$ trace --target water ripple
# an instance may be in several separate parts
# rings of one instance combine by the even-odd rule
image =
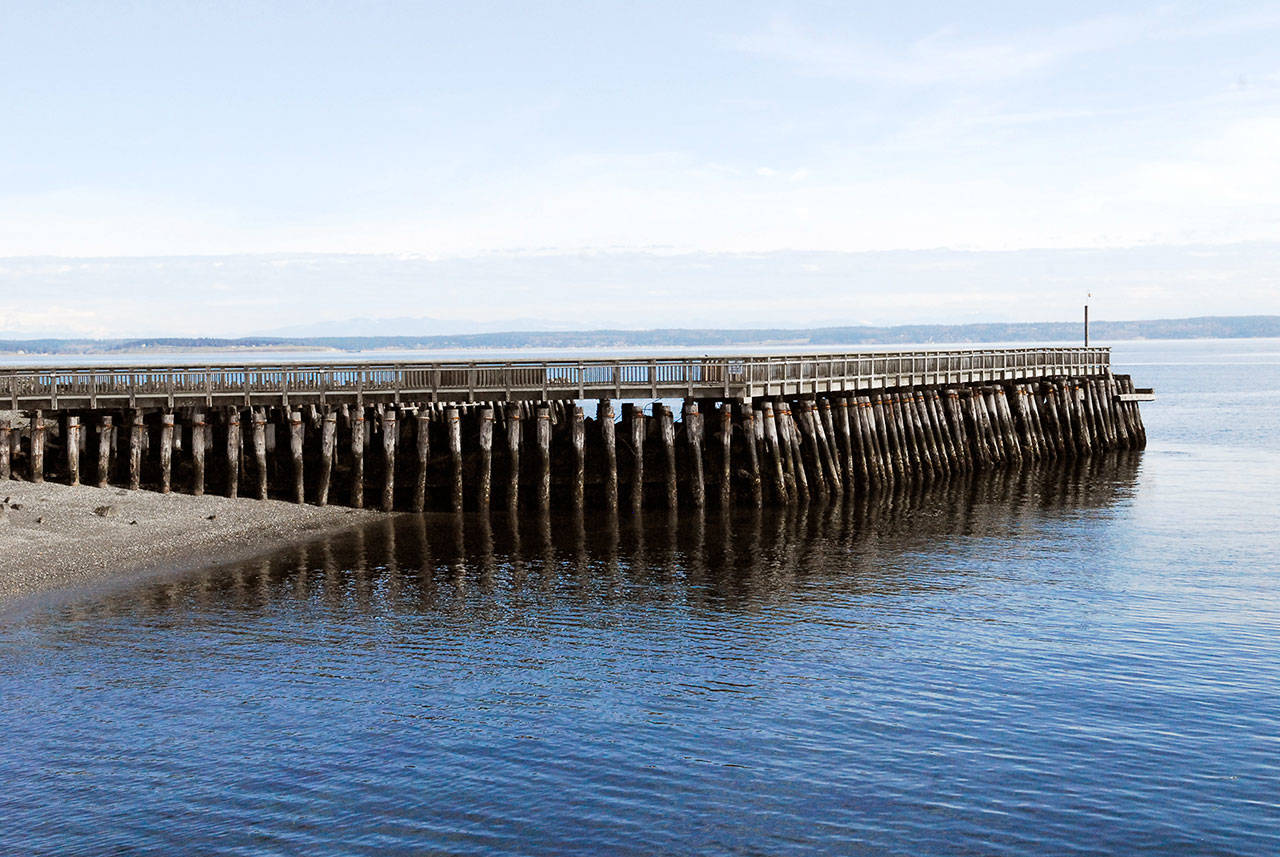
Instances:
[[[981,480],[801,513],[647,517],[642,525],[573,518],[519,523],[406,516],[258,560],[79,597],[0,617],[1,840],[7,853],[440,854],[915,854],[1280,853],[1275,760],[1280,749],[1280,592],[1273,521],[1277,463],[1258,481],[1259,457],[1200,447],[1185,456],[1120,457],[1028,475]],[[1208,514],[1231,525],[1187,542],[1186,531],[1221,494],[1220,480],[1235,479],[1234,505]]]

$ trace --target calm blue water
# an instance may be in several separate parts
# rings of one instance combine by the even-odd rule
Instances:
[[[1063,468],[974,479],[878,501],[798,514],[668,519],[650,512],[642,526],[565,518],[508,523],[407,516],[252,562],[0,608],[0,854],[1130,854],[1280,854],[1280,407],[1280,342],[1117,345],[1114,361],[1160,397],[1144,411],[1152,444],[1146,452]]]

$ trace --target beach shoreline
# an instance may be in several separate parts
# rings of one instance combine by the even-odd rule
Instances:
[[[317,536],[368,522],[383,513],[335,506],[321,507],[274,500],[259,501],[207,495],[198,496],[47,483],[0,481],[0,610],[45,594],[117,582],[150,573],[185,572],[280,549]]]

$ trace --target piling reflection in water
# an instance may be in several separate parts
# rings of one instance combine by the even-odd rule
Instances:
[[[430,610],[522,595],[554,594],[591,599],[681,599],[713,608],[743,609],[782,598],[812,580],[849,590],[907,588],[919,582],[898,580],[888,571],[912,553],[945,545],[953,551],[985,538],[1004,544],[1064,516],[1110,507],[1131,495],[1143,453],[1125,451],[1078,461],[968,474],[943,483],[910,485],[895,491],[807,506],[775,509],[648,510],[640,517],[576,512],[537,512],[518,516],[434,513],[391,516],[250,562],[212,568],[184,580],[151,584],[105,598],[95,609],[136,611],[144,604],[161,611],[186,600],[249,610],[284,601],[307,601],[332,610],[379,611]]]

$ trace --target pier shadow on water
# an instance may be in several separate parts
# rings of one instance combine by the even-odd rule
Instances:
[[[984,550],[997,551],[1062,519],[1106,509],[1130,497],[1140,468],[1141,452],[1118,452],[1090,459],[961,475],[945,481],[796,508],[678,510],[646,509],[642,515],[527,511],[519,516],[434,513],[394,515],[250,561],[210,567],[192,574],[131,587],[73,609],[110,612],[169,611],[176,607],[258,610],[285,605],[311,605],[327,611],[388,612],[455,611],[555,597],[583,603],[617,601],[671,601],[712,610],[752,610],[782,602],[808,586],[885,593],[932,586],[926,567],[954,553],[975,573],[981,573]]]

